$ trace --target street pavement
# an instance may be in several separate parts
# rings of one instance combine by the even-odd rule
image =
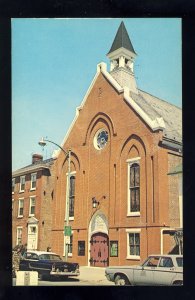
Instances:
[[[105,276],[105,268],[95,267],[80,266],[80,275],[77,277],[70,277],[65,280],[52,279],[47,281],[38,280],[38,286],[114,286],[114,283],[107,280]],[[17,285],[16,284],[16,280],[14,278],[13,280],[13,286]]]
[[[105,268],[95,267],[91,267],[81,266],[80,269],[80,274],[79,278],[81,282],[82,283],[88,285],[90,282],[90,285],[114,285],[114,283],[107,280],[105,276]]]

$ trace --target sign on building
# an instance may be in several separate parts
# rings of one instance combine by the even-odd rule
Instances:
[[[64,234],[65,236],[69,236],[69,238],[72,234],[71,226],[65,226],[64,229]]]

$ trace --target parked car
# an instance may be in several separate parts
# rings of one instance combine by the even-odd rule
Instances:
[[[141,265],[125,266],[107,267],[105,271],[105,275],[108,280],[115,282],[115,285],[167,285],[165,286],[172,285],[183,285],[183,255],[150,255]]]
[[[40,279],[42,279],[52,277],[62,277],[66,278],[69,276],[78,276],[80,273],[79,268],[79,264],[77,263],[67,262],[63,261],[61,257],[55,253],[51,252],[35,251],[28,251],[23,254],[23,255],[20,260],[19,270],[24,271],[37,271],[39,275]]]

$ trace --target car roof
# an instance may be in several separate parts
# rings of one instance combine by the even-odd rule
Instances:
[[[27,250],[27,253],[33,253],[39,255],[44,254],[48,254],[59,255],[53,252],[41,251],[31,250]]]
[[[151,254],[147,257],[157,256],[155,257],[179,257],[183,258],[183,255],[179,254]]]

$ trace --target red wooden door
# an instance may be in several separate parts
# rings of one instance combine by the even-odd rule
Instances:
[[[104,267],[108,266],[108,238],[107,234],[105,234],[100,232],[92,235],[90,242],[91,247],[90,248],[90,265],[93,266],[100,267]]]

